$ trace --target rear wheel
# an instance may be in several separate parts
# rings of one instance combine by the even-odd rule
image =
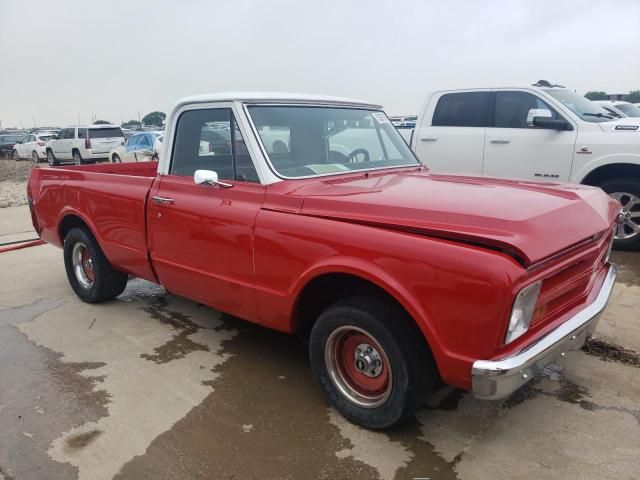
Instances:
[[[75,165],[81,165],[83,164],[83,160],[81,155],[79,151],[78,150],[74,150],[73,153],[73,160]]]
[[[613,198],[620,202],[622,209],[620,221],[616,227],[615,234],[614,247],[619,250],[635,251],[640,249],[640,182],[633,179],[614,179],[604,182],[599,186]]]
[[[314,325],[311,333],[309,346],[311,362],[314,375],[332,406],[348,419],[367,428],[378,429],[387,428],[402,422],[424,404],[437,378],[436,366],[428,346],[422,334],[409,316],[397,305],[371,297],[351,297],[338,302],[322,313]]]
[[[121,163],[121,159],[118,154],[114,154],[112,158],[112,163]]]
[[[125,289],[128,278],[127,274],[115,270],[108,261],[92,234],[84,228],[74,228],[66,236],[64,242],[64,257],[66,273],[70,284],[75,293],[85,302],[93,303],[102,302],[116,297]]]
[[[35,151],[33,151],[32,154],[32,159],[35,164],[38,164],[40,159],[38,153]]]

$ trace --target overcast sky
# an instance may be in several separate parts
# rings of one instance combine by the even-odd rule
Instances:
[[[431,89],[470,86],[528,84],[543,78],[583,93],[591,89],[620,93],[640,88],[640,0],[560,1],[418,1],[334,0],[249,1],[159,0],[148,1],[36,0],[0,0],[0,120],[4,126],[33,126],[33,115],[38,125],[63,125],[89,122],[93,115],[114,122],[136,118],[153,110],[168,111],[179,97],[201,93],[227,91],[283,91],[316,93],[366,99],[383,104],[389,114],[416,113]]]

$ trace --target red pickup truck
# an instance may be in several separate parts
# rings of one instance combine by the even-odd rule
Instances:
[[[579,348],[594,328],[611,292],[617,270],[608,263],[619,205],[596,187],[429,173],[417,160],[379,106],[354,100],[285,94],[247,94],[192,97],[179,102],[170,116],[159,162],[34,169],[27,190],[34,226],[42,239],[63,248],[67,276],[74,291],[85,302],[102,302],[120,295],[131,275],[164,285],[168,292],[188,297],[228,313],[277,330],[307,335],[313,374],[332,405],[352,421],[371,428],[387,428],[410,416],[439,382],[470,390],[479,398],[501,399],[517,389],[569,349]]]

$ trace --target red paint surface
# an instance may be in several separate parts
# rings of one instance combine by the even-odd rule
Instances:
[[[298,327],[294,314],[297,301],[306,284],[321,275],[339,273],[357,276],[379,286],[396,299],[417,322],[432,350],[444,382],[469,389],[471,364],[478,359],[500,358],[543,336],[591,300],[603,278],[608,235],[619,206],[599,189],[590,187],[431,174],[422,169],[401,169],[368,175],[362,173],[306,180],[286,181],[267,186],[236,181],[231,189],[194,185],[190,178],[170,176],[155,177],[156,162],[33,170],[28,192],[33,201],[34,226],[44,240],[60,246],[60,224],[68,214],[82,219],[96,236],[111,263],[123,271],[163,284],[168,290],[260,324],[291,333]],[[507,346],[502,343],[514,297],[524,285],[543,278],[546,298],[554,309],[534,324],[529,332]],[[562,272],[580,264],[580,284],[562,281]],[[175,199],[173,205],[161,205],[148,201],[154,194]],[[601,237],[563,255],[555,255],[596,234]]]

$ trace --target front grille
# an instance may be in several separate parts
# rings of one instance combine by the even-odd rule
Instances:
[[[566,311],[585,301],[605,263],[609,246],[613,232],[609,234],[603,236],[594,244],[576,255],[576,258],[558,270],[552,271],[548,276],[543,278],[541,289],[530,326],[540,325],[557,317]]]

